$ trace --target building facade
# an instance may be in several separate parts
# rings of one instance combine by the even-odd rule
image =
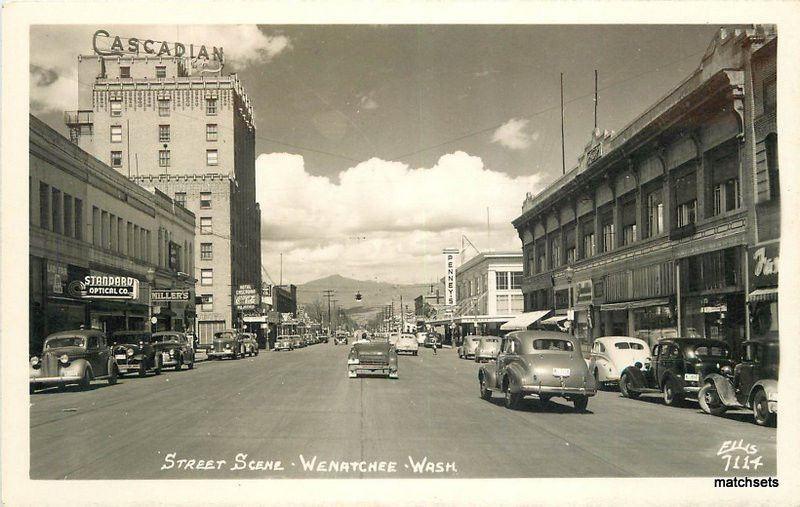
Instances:
[[[195,263],[194,277],[198,279],[204,299],[198,320],[198,334],[202,344],[210,343],[214,330],[241,325],[241,316],[234,306],[234,290],[243,283],[260,288],[260,208],[255,199],[255,127],[253,111],[243,87],[235,75],[222,75],[221,71],[209,73],[193,68],[183,57],[126,55],[112,56],[79,56],[79,101],[77,110],[64,113],[72,141],[132,180],[146,187],[159,189],[197,215],[196,241],[192,247]]]
[[[521,215],[513,221],[522,242],[525,265],[522,285],[526,311],[549,309],[569,317],[585,351],[589,349],[594,338],[605,335],[641,336],[652,344],[661,337],[697,335],[727,340],[735,349],[748,335],[749,243],[754,225],[754,164],[757,141],[747,130],[748,111],[752,106],[748,65],[751,52],[776,37],[769,28],[758,27],[748,30],[720,31],[709,47],[698,70],[617,134],[597,130],[574,168],[537,195],[526,198]]]
[[[195,315],[192,247],[194,243],[195,216],[159,190],[147,191],[85,152],[35,117],[30,115],[30,330],[29,343],[32,354],[41,349],[43,339],[50,333],[82,326],[101,329],[109,333],[122,329],[151,329],[150,319],[155,317],[154,329],[183,331],[194,327]],[[130,298],[92,298],[81,291],[87,276],[101,279],[130,280],[135,288]],[[189,291],[188,298],[179,302],[158,302],[150,296],[155,291]]]

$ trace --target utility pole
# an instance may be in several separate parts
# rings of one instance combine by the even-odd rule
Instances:
[[[565,174],[565,153],[564,130],[564,103],[563,80],[563,73],[561,73],[560,76],[561,105],[561,136],[562,158],[562,174]]]
[[[595,76],[594,85],[594,128],[597,129],[597,121],[598,99],[598,71],[596,68],[594,71],[594,78]]]
[[[331,299],[333,296],[335,291],[330,289],[328,289],[323,291],[323,296],[327,299],[328,315],[328,324],[329,328],[334,329],[332,328],[331,313]]]

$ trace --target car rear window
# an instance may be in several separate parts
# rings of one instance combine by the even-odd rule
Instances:
[[[55,348],[73,346],[80,347],[84,346],[84,337],[59,337],[47,341],[47,348]]]
[[[724,346],[718,345],[699,345],[694,348],[695,354],[699,356],[715,357],[719,357],[726,358],[730,357],[730,352],[728,348]]]
[[[570,351],[574,350],[572,343],[570,341],[558,339],[537,339],[533,341],[533,348],[536,350],[547,350]]]
[[[219,332],[214,334],[215,338],[224,339],[234,338],[233,337],[233,333],[227,332]]]
[[[638,350],[642,350],[645,348],[642,344],[634,342],[615,342],[615,348],[625,350],[629,349]]]

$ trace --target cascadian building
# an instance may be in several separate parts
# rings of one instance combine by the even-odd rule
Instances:
[[[764,326],[777,328],[777,253],[779,209],[777,147],[775,128],[775,32],[769,27],[757,26],[747,30],[720,30],[703,57],[699,69],[617,134],[596,130],[576,166],[540,193],[525,199],[521,215],[513,221],[523,245],[524,275],[521,284],[526,312],[549,310],[572,321],[574,331],[587,351],[594,338],[605,335],[639,336],[653,343],[661,337],[697,335],[727,340],[734,348],[751,335],[750,316],[774,312],[774,319],[764,316]],[[774,276],[764,260],[760,274],[755,272],[759,259],[774,258]]]
[[[207,48],[186,44],[157,42],[141,39],[120,39],[99,31],[95,38],[95,55],[79,57],[79,101],[77,110],[66,112],[65,119],[72,141],[125,176],[147,188],[160,190],[196,216],[196,239],[188,250],[194,261],[193,278],[197,279],[197,295],[203,299],[198,307],[197,332],[202,343],[209,343],[215,330],[239,325],[246,313],[235,306],[234,297],[238,286],[260,287],[260,208],[255,199],[255,124],[252,106],[237,76],[222,74],[222,48]],[[153,241],[168,241],[161,230],[153,232]]]
[[[82,150],[34,116],[30,116],[30,185],[29,200],[30,216],[29,289],[30,327],[29,346],[32,354],[38,353],[46,336],[51,333],[81,327],[92,327],[110,333],[118,330],[151,328],[162,330],[184,331],[193,327],[195,316],[192,246],[194,242],[195,217],[192,212],[175,203],[171,197],[156,189],[149,191],[132,182]]]

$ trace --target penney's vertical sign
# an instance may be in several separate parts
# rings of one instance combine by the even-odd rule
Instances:
[[[95,53],[102,56],[121,56],[127,54],[138,55],[142,53],[158,57],[165,56],[187,57],[191,59],[199,59],[218,62],[220,69],[224,61],[223,47],[211,46],[211,51],[204,45],[188,44],[188,52],[185,44],[178,42],[168,42],[149,39],[129,38],[121,37],[117,35],[113,36],[106,30],[100,29],[94,33],[92,44]]]
[[[450,306],[456,305],[456,272],[455,259],[459,252],[458,249],[448,248],[443,250],[443,254],[445,258],[445,305]]]

